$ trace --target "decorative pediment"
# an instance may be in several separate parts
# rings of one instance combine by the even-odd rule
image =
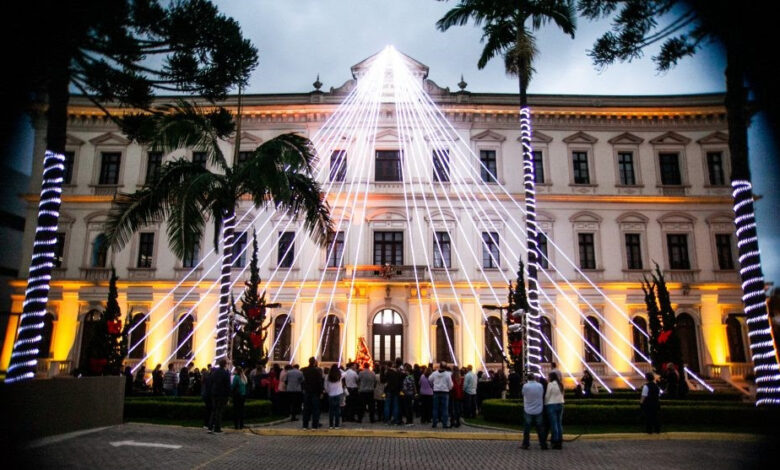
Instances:
[[[429,216],[428,215],[424,216],[424,220],[427,222],[456,221],[457,219],[454,214],[450,211],[446,210],[440,210],[442,211],[437,211]]]
[[[719,145],[728,145],[729,139],[727,134],[721,131],[716,131],[698,140],[697,139],[697,143],[704,145],[710,145],[714,144]]]
[[[403,212],[398,210],[383,208],[374,211],[370,213],[366,216],[366,221],[372,222],[373,221],[405,221],[408,219],[406,214]]]
[[[498,142],[502,142],[506,140],[506,136],[495,132],[491,130],[486,130],[471,137],[471,141],[479,141]]]
[[[429,67],[405,54],[399,51],[396,51],[412,75],[424,79],[428,77]],[[352,66],[351,70],[353,78],[358,79],[368,71],[383,51],[380,51]]]
[[[130,142],[130,141],[112,132],[109,132],[93,138],[89,140],[90,143],[96,146],[98,145],[105,146],[127,146]]]
[[[76,137],[71,134],[66,134],[66,147],[70,146],[77,147],[82,145],[86,142],[85,141]]]
[[[640,213],[634,212],[629,212],[621,215],[616,219],[618,223],[637,223],[646,224],[649,220],[648,218]]]
[[[638,145],[642,143],[644,139],[637,136],[628,132],[624,132],[608,140],[609,143],[615,145]]]
[[[672,212],[664,215],[658,218],[658,222],[662,224],[681,224],[679,223],[691,224],[695,222],[696,218],[691,215],[687,213],[677,212]]]
[[[720,224],[725,223],[733,225],[734,221],[734,217],[733,213],[723,212],[718,212],[713,214],[712,214],[705,219],[707,223],[711,225],[714,224]]]
[[[553,139],[552,137],[545,134],[539,131],[534,131],[532,132],[531,141],[533,143],[550,143]],[[519,142],[522,139],[518,139]]]
[[[240,143],[243,147],[244,145],[251,146],[257,146],[263,142],[263,139],[255,135],[248,132],[242,132],[240,138]],[[235,141],[237,140],[233,137],[227,140],[231,145],[235,145]]]
[[[435,143],[440,142],[453,142],[458,140],[458,136],[448,132],[443,132],[440,130],[438,130],[429,134],[424,137],[426,141]]]
[[[578,144],[594,144],[598,139],[591,135],[581,131],[580,131],[573,134],[562,139],[564,143],[571,144],[573,143]]]
[[[389,128],[378,131],[375,135],[375,143],[396,143],[400,140],[398,132],[395,128]],[[409,138],[408,134],[406,138]]]
[[[675,145],[687,145],[691,140],[691,139],[675,132],[669,131],[650,140],[649,142],[654,145],[666,145],[670,144]]]
[[[571,216],[569,220],[572,222],[585,222],[600,223],[603,219],[598,215],[592,212],[585,211],[581,211]]]

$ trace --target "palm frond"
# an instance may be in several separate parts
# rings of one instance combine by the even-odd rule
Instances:
[[[481,55],[478,61],[478,68],[483,69],[491,59],[498,55],[503,54],[514,45],[516,38],[516,30],[515,26],[512,22],[501,20],[485,26],[482,38],[485,42],[485,46]]]
[[[191,252],[200,241],[203,233],[210,203],[214,193],[219,187],[219,175],[206,171],[182,182],[180,190],[176,192],[176,196],[170,205],[170,216],[168,220],[167,231],[169,246],[172,252],[181,259]]]
[[[327,242],[335,235],[328,205],[325,200],[319,184],[311,176],[300,173],[293,173],[288,175],[290,191],[284,191],[288,197],[285,199],[272,193],[271,197],[278,209],[284,210],[296,217],[303,217],[304,226],[314,242],[321,246],[326,246]]]

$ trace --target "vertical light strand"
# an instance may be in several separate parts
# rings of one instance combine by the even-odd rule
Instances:
[[[229,297],[231,289],[231,277],[233,253],[235,213],[233,208],[225,210],[222,222],[221,241],[223,249],[222,254],[222,265],[220,279],[220,288],[219,311],[217,319],[216,345],[215,352],[215,362],[222,358],[227,356],[228,332],[229,315],[231,310]]]
[[[47,150],[44,155],[42,181],[36,231],[33,246],[33,250],[23,308],[17,331],[17,338],[12,352],[5,382],[10,383],[34,378],[37,366],[37,358],[39,354],[39,344],[43,338],[42,331],[44,326],[43,319],[46,313],[54,256],[54,252],[57,241],[56,233],[58,222],[65,165],[65,158],[63,154]]]
[[[764,290],[764,279],[762,271],[753,204],[752,183],[746,180],[733,180],[732,184],[733,192],[736,234],[739,257],[743,296],[750,349],[754,366],[756,389],[756,405],[780,405],[780,372],[776,350],[769,321]]]

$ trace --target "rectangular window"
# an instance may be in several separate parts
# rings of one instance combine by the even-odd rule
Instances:
[[[636,185],[636,180],[634,166],[633,152],[618,152],[618,160],[619,180],[621,185],[628,185],[626,186]]]
[[[64,175],[63,184],[71,184],[72,180],[74,164],[75,160],[75,152],[71,151],[67,151],[63,153],[65,157],[64,166]]]
[[[497,232],[482,232],[483,248],[483,268],[500,268],[499,237]]]
[[[147,163],[145,179],[145,184],[150,185],[154,184],[157,180],[160,174],[162,163],[162,152],[149,152],[147,155]]]
[[[292,268],[295,254],[294,253],[294,242],[295,232],[279,232],[278,259],[278,266],[282,268]]]
[[[56,236],[56,243],[54,247],[54,256],[53,263],[55,268],[60,268],[64,263],[64,255],[65,233],[61,232],[57,232],[55,236]]]
[[[403,232],[387,232],[379,231],[374,233],[374,265],[383,265],[388,264],[398,266],[403,265]]]
[[[688,253],[687,234],[667,234],[667,245],[669,258],[670,269],[690,269],[690,263]]]
[[[335,237],[328,246],[329,254],[328,263],[328,267],[339,267],[343,265],[343,259],[345,238],[344,231],[340,231],[336,233]]]
[[[99,177],[99,184],[104,185],[114,185],[118,184],[119,175],[121,160],[121,152],[101,152],[101,165]]]
[[[237,231],[234,234],[234,242],[232,252],[233,263],[232,266],[238,268],[242,268],[246,266],[247,253],[246,246],[247,248],[248,232],[241,233]]]
[[[137,260],[137,268],[151,268],[153,264],[154,236],[155,234],[151,232],[147,232],[139,234],[139,248]]]
[[[335,150],[331,153],[330,162],[330,172],[329,179],[330,181],[339,182],[345,181],[347,164],[347,158],[346,151],[342,150]]]
[[[434,260],[434,268],[451,268],[451,240],[449,234],[446,232],[435,232],[434,245],[433,244]]]
[[[643,269],[641,250],[640,234],[634,233],[627,233],[625,236],[626,257],[627,269]]]
[[[437,182],[450,182],[449,153],[449,149],[442,149],[440,150],[434,150],[432,155],[433,163],[433,179]]]
[[[497,181],[496,174],[497,176],[497,167],[496,150],[480,150],[480,172],[482,181],[488,183],[496,183]]]
[[[534,171],[534,179],[536,184],[541,184],[545,183],[545,177],[543,161],[543,153],[537,150],[532,152],[532,159]]]
[[[594,233],[579,233],[578,238],[580,262],[580,269],[596,269]]]
[[[250,159],[254,153],[253,151],[240,151],[238,154],[236,165],[237,164],[239,165],[244,163]]]
[[[204,168],[206,168],[207,164],[207,153],[205,152],[193,152],[193,160],[192,158],[193,163],[199,165]]]
[[[199,261],[199,250],[200,248],[199,243],[196,243],[190,251],[186,254],[182,260],[182,267],[187,268],[193,268],[197,265]]]
[[[659,158],[661,177],[661,185],[681,185],[682,183],[679,162],[679,153],[660,153]]]
[[[706,156],[710,185],[715,186],[724,186],[725,184],[724,167],[723,156],[722,152],[707,152]]]
[[[385,182],[402,181],[401,156],[401,152],[398,150],[376,150],[375,171],[375,181],[380,182]]]
[[[734,261],[732,253],[732,239],[731,234],[716,234],[715,236],[719,270],[734,270]]]
[[[549,269],[548,254],[548,241],[547,236],[540,234],[538,236],[538,244],[540,255],[538,262],[539,266],[544,269]]]
[[[581,151],[574,151],[572,155],[574,178],[574,184],[590,184],[587,152]]]

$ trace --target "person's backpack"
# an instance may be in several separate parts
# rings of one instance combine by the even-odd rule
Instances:
[[[408,375],[404,378],[403,385],[403,392],[405,396],[415,396],[415,387],[414,378],[412,375]]]

